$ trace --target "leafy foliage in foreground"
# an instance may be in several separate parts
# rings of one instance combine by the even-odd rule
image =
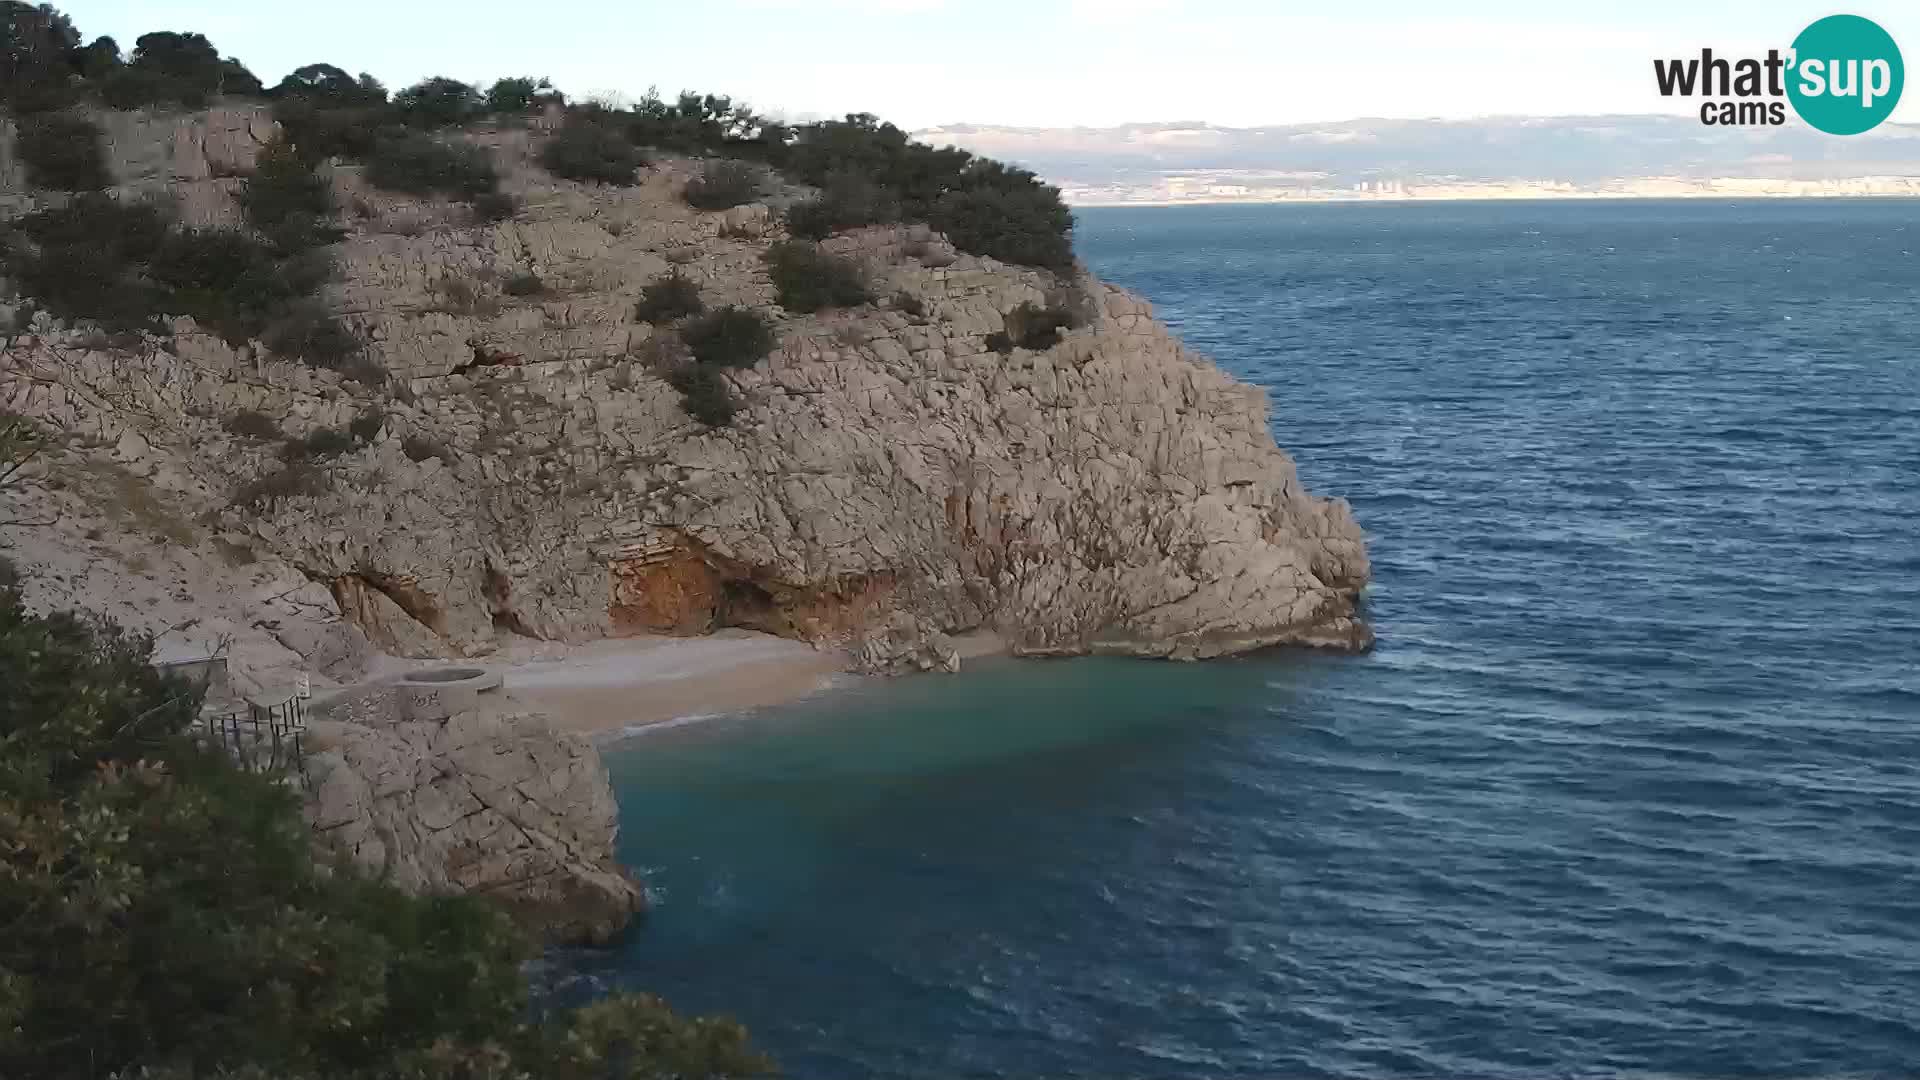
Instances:
[[[293,793],[275,779],[243,772],[187,735],[199,701],[191,687],[148,666],[148,641],[75,616],[27,614],[15,587],[0,587],[0,806],[0,1008],[0,1075],[62,1080],[122,1076],[167,1080],[255,1077],[279,1080],[584,1080],[758,1076],[769,1069],[731,1020],[679,1018],[655,997],[626,995],[537,1019],[522,972],[529,946],[500,913],[474,898],[416,898],[343,867],[318,865]]]

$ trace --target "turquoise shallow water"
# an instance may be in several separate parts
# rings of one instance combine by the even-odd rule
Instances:
[[[1136,209],[1083,213],[1081,250],[1098,272],[1146,294],[1191,343],[1274,392],[1274,428],[1314,490],[1348,495],[1372,540],[1377,651],[1360,658],[1281,652],[1192,667],[1111,660],[981,664],[963,676],[882,683],[770,713],[683,726],[630,741],[608,758],[622,799],[624,857],[647,872],[660,902],[651,923],[611,953],[575,960],[579,990],[619,984],[660,991],[684,1009],[739,1014],[792,1076],[1414,1076],[1910,1074],[1920,1058],[1920,323],[1920,204],[1775,202]]]

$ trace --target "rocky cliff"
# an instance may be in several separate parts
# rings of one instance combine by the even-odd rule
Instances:
[[[779,310],[761,256],[783,232],[767,204],[698,213],[677,197],[695,164],[657,161],[631,189],[558,181],[535,166],[539,124],[468,136],[491,149],[522,211],[500,224],[476,223],[463,208],[374,191],[350,165],[331,170],[349,226],[330,299],[393,379],[377,389],[226,343],[180,319],[171,338],[132,346],[44,320],[12,338],[0,366],[0,407],[36,418],[122,466],[181,522],[326,587],[332,608],[384,650],[404,656],[479,655],[510,634],[563,640],[744,626],[842,647],[865,668],[957,666],[949,634],[990,629],[1022,654],[1122,653],[1192,659],[1283,643],[1356,648],[1371,638],[1354,605],[1369,572],[1361,535],[1344,503],[1307,494],[1268,428],[1264,396],[1180,346],[1140,299],[1086,277],[1074,282],[960,253],[926,228],[873,228],[825,243],[862,263],[883,305],[803,316]],[[767,362],[728,375],[743,406],[732,428],[709,429],[689,419],[656,363],[656,328],[633,318],[639,290],[670,269],[697,282],[709,305],[745,303],[776,315],[780,344]],[[121,118],[109,131],[124,193],[162,194],[197,222],[238,221],[231,187],[273,125],[259,108],[224,108],[190,116]],[[233,493],[277,469],[275,445],[224,431],[223,422],[243,411],[262,412],[292,437],[361,420],[371,436],[349,453],[317,464],[300,488],[235,500]],[[1044,351],[988,347],[1016,307],[1074,293],[1090,318]],[[15,207],[28,206],[9,153],[0,165]],[[530,274],[544,285],[538,295],[509,295],[506,282]]]

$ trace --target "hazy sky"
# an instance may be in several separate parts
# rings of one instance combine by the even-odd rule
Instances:
[[[373,74],[394,89],[433,73],[482,82],[504,74],[545,74],[574,96],[688,88],[732,94],[763,110],[798,118],[866,109],[910,128],[957,122],[1057,126],[1196,119],[1237,126],[1353,118],[1688,111],[1657,96],[1650,59],[1696,53],[1703,46],[1743,56],[1786,45],[1812,19],[1843,10],[1876,19],[1902,44],[1908,67],[1920,66],[1920,3],[1878,1],[1840,9],[1779,0],[1588,0],[1579,4],[1520,0],[1221,0],[1211,3],[1135,0],[330,0],[324,2],[103,0],[60,4],[86,35],[113,34],[125,48],[149,29],[197,30],[271,83],[296,65],[319,61]],[[1920,88],[1905,94],[1894,119],[1920,123]]]

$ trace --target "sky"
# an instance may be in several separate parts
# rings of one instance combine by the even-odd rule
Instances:
[[[296,66],[319,61],[374,75],[393,89],[435,74],[481,83],[510,74],[546,75],[571,96],[642,95],[650,88],[728,93],[762,112],[797,121],[866,110],[913,130],[958,123],[1055,127],[1181,121],[1250,126],[1350,119],[1688,112],[1698,107],[1661,99],[1654,88],[1651,60],[1692,54],[1757,55],[1786,46],[1813,19],[1843,11],[1874,18],[1902,45],[1908,67],[1920,66],[1920,2],[1876,0],[1846,9],[1782,0],[1327,0],[1309,5],[1276,0],[677,0],[331,0],[327,2],[102,0],[60,4],[87,38],[109,33],[126,48],[150,30],[199,31],[270,84]],[[1920,89],[1909,88],[1892,119],[1920,124]]]

